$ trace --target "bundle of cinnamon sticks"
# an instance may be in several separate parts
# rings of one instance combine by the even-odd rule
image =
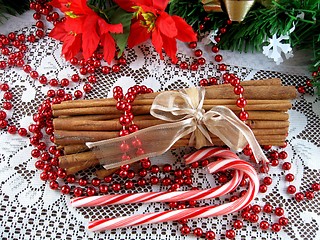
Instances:
[[[53,122],[54,128],[55,144],[64,150],[65,155],[60,157],[60,167],[64,168],[68,174],[72,174],[82,170],[99,164],[93,153],[86,147],[85,143],[114,138],[119,136],[119,131],[122,127],[118,119],[122,113],[115,108],[116,102],[112,97],[107,99],[81,100],[67,101],[52,106],[54,119]],[[279,146],[283,145],[287,135],[289,124],[289,117],[287,112],[291,107],[291,100],[296,97],[296,89],[292,86],[281,86],[281,79],[268,79],[264,80],[257,80],[245,81],[240,84],[244,87],[244,98],[248,100],[245,109],[248,113],[249,117],[246,123],[253,131],[258,141],[261,145],[270,145]],[[238,96],[234,94],[234,88],[229,85],[217,85],[207,87],[203,108],[208,110],[215,106],[223,105],[227,107],[237,114],[241,111],[235,104]],[[138,95],[133,103],[134,123],[138,125],[140,129],[164,123],[164,121],[157,119],[150,115],[150,109],[154,98],[160,92]],[[188,145],[190,135],[175,142],[174,148]],[[223,143],[218,137],[211,135],[212,141],[215,145],[223,145]]]

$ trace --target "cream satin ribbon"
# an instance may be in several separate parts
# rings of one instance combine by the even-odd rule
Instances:
[[[210,132],[218,137],[231,149],[235,151],[241,151],[248,143],[257,161],[269,162],[261,149],[250,128],[243,123],[231,110],[223,106],[217,106],[206,112],[202,109],[205,93],[205,88],[191,88],[176,92],[170,91],[161,93],[155,98],[150,111],[150,114],[157,118],[170,122],[143,129],[126,136],[95,142],[85,143],[93,152],[103,166],[107,169],[115,168],[125,164],[129,164],[147,157],[152,157],[160,155],[168,151],[173,144],[181,138],[191,133],[189,145],[198,148],[212,145]]]

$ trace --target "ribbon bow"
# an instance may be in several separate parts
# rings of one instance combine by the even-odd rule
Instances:
[[[112,139],[95,142],[86,143],[92,150],[103,166],[107,169],[118,167],[122,165],[132,163],[147,157],[153,157],[165,153],[177,141],[187,135],[191,134],[189,145],[197,148],[212,145],[210,134],[216,135],[231,149],[235,151],[241,151],[249,142],[253,153],[257,161],[269,162],[261,149],[250,128],[243,123],[231,110],[223,106],[216,106],[206,112],[202,109],[205,93],[205,88],[191,88],[176,92],[170,91],[161,93],[155,98],[150,111],[150,114],[157,118],[170,122],[143,129],[129,135]]]

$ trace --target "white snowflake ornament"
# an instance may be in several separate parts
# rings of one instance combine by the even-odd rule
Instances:
[[[217,44],[216,40],[215,39],[215,38],[218,34],[218,29],[214,30],[212,30],[207,36],[202,39],[201,43],[205,45],[208,45],[212,43],[215,44]]]
[[[278,65],[283,62],[283,59],[282,54],[283,52],[286,59],[287,59],[293,56],[292,51],[292,49],[289,43],[285,43],[289,40],[289,35],[281,35],[278,39],[276,34],[274,34],[274,35],[266,41],[270,43],[268,45],[263,47],[263,54],[267,56],[268,58],[272,58],[276,63]]]

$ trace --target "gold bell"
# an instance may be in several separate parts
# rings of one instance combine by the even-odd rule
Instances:
[[[255,1],[253,0],[223,0],[226,10],[229,16],[230,20],[235,21],[241,22],[245,17],[248,12],[253,5]]]

